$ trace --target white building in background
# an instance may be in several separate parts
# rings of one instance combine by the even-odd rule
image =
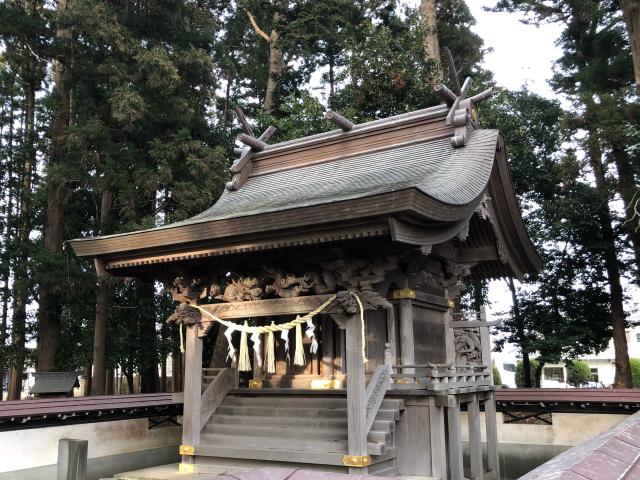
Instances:
[[[613,343],[611,339],[607,349],[596,355],[590,355],[578,358],[588,364],[592,373],[592,381],[588,386],[604,388],[609,387],[614,383],[615,371],[614,361],[615,355]],[[511,344],[506,344],[502,352],[492,352],[492,358],[501,375],[502,384],[515,389],[515,364],[521,360],[517,347]],[[571,388],[566,382],[567,372],[564,364],[550,364],[543,367],[541,387],[546,388]],[[640,327],[627,329],[626,334],[629,354],[629,358],[640,358]]]

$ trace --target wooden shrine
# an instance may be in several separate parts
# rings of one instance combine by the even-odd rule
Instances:
[[[182,469],[204,469],[217,458],[253,460],[283,464],[314,464],[355,473],[422,475],[445,479],[499,478],[495,409],[490,357],[489,326],[483,312],[464,314],[454,308],[465,280],[523,276],[540,268],[538,257],[527,234],[514,194],[501,133],[479,127],[476,104],[491,95],[489,91],[468,99],[469,79],[455,94],[442,85],[436,87],[446,104],[358,125],[330,111],[327,115],[337,130],[271,145],[272,127],[257,138],[241,114],[244,131],[238,139],[247,146],[230,169],[234,176],[215,205],[201,214],[181,222],[138,232],[74,240],[70,243],[79,256],[94,258],[99,275],[162,280],[179,305],[171,319],[186,329]],[[228,361],[218,364],[203,356],[203,340],[217,331],[228,338]],[[468,412],[469,431],[468,464],[463,461],[460,408]],[[483,458],[481,431],[486,431],[487,455]]]

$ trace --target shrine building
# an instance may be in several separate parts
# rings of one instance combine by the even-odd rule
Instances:
[[[336,130],[271,145],[272,126],[258,137],[240,114],[245,132],[238,137],[246,147],[231,168],[233,177],[214,206],[187,220],[143,231],[72,240],[71,245],[78,256],[93,258],[99,275],[163,282],[178,305],[170,319],[185,329],[184,407],[181,470],[204,471],[219,458],[251,460],[280,465],[317,465],[330,470],[383,475],[420,475],[452,480],[499,478],[495,405],[490,353],[489,326],[484,311],[460,313],[457,302],[465,281],[517,277],[540,270],[540,260],[527,234],[512,185],[503,136],[496,130],[480,128],[476,105],[491,94],[490,90],[467,99],[468,80],[456,95],[440,84],[437,88],[445,104],[358,125],[333,112],[326,113]],[[468,462],[463,461],[460,408],[468,412]],[[224,348],[223,361],[203,357],[204,339]]]

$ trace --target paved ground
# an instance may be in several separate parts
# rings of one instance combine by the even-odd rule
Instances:
[[[164,466],[150,468],[116,475],[115,480],[239,480],[328,480],[332,479],[365,480],[380,480],[385,477],[365,475],[349,475],[340,473],[294,468],[249,468],[241,466],[206,466],[207,472],[195,473],[179,473],[178,463]],[[418,477],[400,476],[395,478],[399,480],[429,480],[429,477]]]

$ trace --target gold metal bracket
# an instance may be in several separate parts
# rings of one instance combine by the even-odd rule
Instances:
[[[195,455],[195,450],[194,446],[188,445],[180,445],[179,450],[179,454],[182,455],[188,455],[192,456]]]
[[[251,381],[250,379],[248,385],[250,389],[262,389],[263,386],[262,381],[261,379],[252,379]]]
[[[395,299],[415,299],[416,297],[416,291],[408,288],[404,288],[406,289],[393,290],[392,293],[392,298]]]
[[[370,455],[359,456],[351,455],[344,455],[343,458],[343,465],[349,467],[363,468],[368,466],[372,464],[372,459]]]
[[[193,464],[181,463],[179,465],[179,473],[194,473],[194,466]]]
[[[453,299],[448,299],[448,307],[452,309],[455,308],[455,300]]]
[[[342,381],[339,379],[312,379],[309,387],[313,390],[319,390],[340,389],[342,386]]]

